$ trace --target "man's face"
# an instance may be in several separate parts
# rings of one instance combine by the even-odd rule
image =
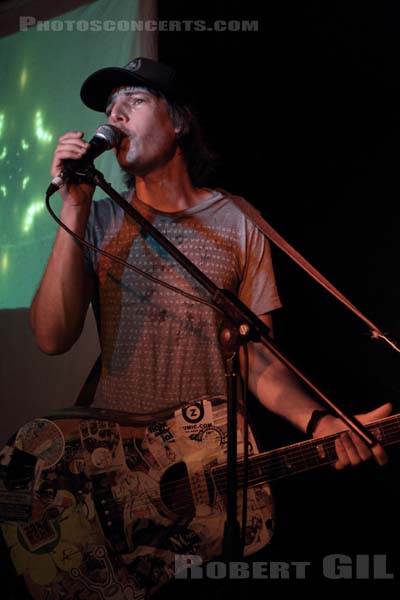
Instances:
[[[108,123],[117,127],[125,134],[119,147],[115,152],[121,167],[132,174],[142,176],[161,166],[171,159],[177,149],[176,133],[168,111],[167,105],[164,99],[160,98],[141,88],[133,88],[123,87],[113,91],[106,110]]]

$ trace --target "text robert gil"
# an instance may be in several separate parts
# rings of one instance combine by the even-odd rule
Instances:
[[[214,580],[225,579],[306,579],[312,562],[298,561],[256,561],[252,562],[240,561],[225,562],[221,561],[210,561],[205,564],[199,555],[175,555],[175,579],[210,579]],[[344,554],[329,554],[322,559],[322,575],[328,579],[358,579],[362,580],[373,579],[385,580],[394,579],[394,574],[387,571],[387,556],[383,554],[358,554],[352,557]]]

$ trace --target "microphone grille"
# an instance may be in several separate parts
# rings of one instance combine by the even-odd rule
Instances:
[[[99,126],[96,130],[95,135],[104,138],[107,142],[110,148],[116,147],[120,142],[122,138],[122,132],[117,128],[113,126],[108,124],[104,124]]]

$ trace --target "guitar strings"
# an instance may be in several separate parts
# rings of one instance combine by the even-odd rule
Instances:
[[[300,471],[298,465],[303,462],[303,470],[307,470],[311,468],[307,462],[310,458],[314,458],[314,468],[325,465],[335,460],[335,455],[333,454],[332,459],[328,458],[324,461],[319,460],[315,465],[315,443],[318,439],[314,439],[289,446],[284,449],[276,449],[260,455],[253,455],[251,458],[251,463],[249,471],[249,479],[251,484],[256,485],[263,482],[272,481]],[[177,493],[187,490],[191,493],[190,479],[186,476],[186,480],[179,479],[163,485],[162,490],[166,491],[169,489]],[[217,465],[211,469],[212,479],[218,489],[218,484],[226,484],[226,480],[225,465]],[[323,442],[325,452],[329,455],[334,449],[334,444],[328,442],[336,440],[337,435],[335,434],[326,438],[321,438],[321,445]],[[288,462],[284,463],[279,455],[288,454],[289,448],[291,457],[290,466],[297,466],[296,472],[291,473],[288,469]],[[208,487],[206,483],[198,486],[198,490],[202,493],[208,493]],[[134,494],[126,495],[120,500],[113,499],[113,501],[123,503]],[[260,473],[260,467],[267,467],[269,472],[268,477],[264,473]],[[284,464],[287,471],[279,476]],[[398,431],[398,427],[392,427],[394,432]],[[384,433],[390,435],[389,427]],[[387,417],[387,420],[394,420],[395,417]],[[146,505],[146,503],[138,503],[137,506]],[[256,477],[254,472],[257,468],[258,471]],[[182,505],[182,508],[190,506],[188,505]],[[240,463],[238,466],[240,471],[241,466]],[[159,482],[154,480],[158,486]],[[398,440],[394,439],[392,443]]]
[[[286,466],[298,464],[307,461],[311,458],[315,459],[317,451],[317,447],[322,446],[324,453],[330,454],[334,449],[334,444],[329,443],[336,440],[340,433],[322,438],[303,441],[283,448],[279,448],[263,453],[252,455],[250,467],[254,473],[255,467],[265,466],[273,471],[274,467],[279,467],[280,471],[285,463],[281,458],[290,454],[291,462],[286,461]],[[334,462],[336,456],[334,453],[331,457],[327,457],[327,460],[319,460],[317,466],[321,466],[330,462]],[[225,469],[227,464],[219,464],[210,469],[212,474]],[[175,488],[179,484],[179,479],[170,482],[164,485],[164,489],[168,489],[168,487]],[[390,435],[389,427],[385,426],[385,432],[381,432]],[[218,475],[214,475],[213,479],[218,481],[222,478]],[[387,418],[388,422],[396,418],[392,416]],[[393,431],[398,433],[398,427],[394,426]],[[271,479],[276,478],[273,474]],[[279,460],[279,464],[277,464],[277,457]],[[269,475],[266,479],[270,480]],[[240,469],[241,463],[238,464]]]
[[[267,452],[268,456],[258,455],[254,455],[250,458],[252,463],[249,469],[249,482],[253,486],[271,481],[317,467],[327,465],[335,460],[335,439],[339,436],[336,434],[321,439],[321,444],[324,440],[324,451],[326,454],[326,461],[315,461],[316,449],[309,446],[314,446],[318,438],[286,447],[294,450],[291,453],[292,460],[289,466],[297,466],[296,471],[292,473],[287,470],[288,465],[286,463],[286,472],[282,473],[282,460],[274,462],[272,455],[278,455],[283,453],[283,449],[278,449]],[[175,492],[186,491],[192,496],[190,481],[189,477],[186,477],[186,481],[179,479],[164,485],[163,489],[169,488]],[[218,484],[226,484],[226,474],[224,471],[227,465],[218,465],[210,470],[216,472],[211,478],[217,489],[217,492],[221,493],[221,488]],[[383,433],[383,437],[388,438],[393,433],[393,440],[385,440],[385,445],[389,445],[397,442],[398,426],[388,425]],[[160,494],[154,499],[146,490],[147,501],[135,503],[136,508],[148,506],[149,501],[153,503],[156,500],[163,502]],[[113,504],[124,505],[128,499],[135,496],[135,494],[129,494],[117,499],[112,499]],[[173,510],[177,510],[194,507],[194,501],[189,504],[183,504],[175,506]],[[197,486],[197,490],[208,495],[209,490],[206,483]],[[268,479],[264,473],[260,473],[260,466],[266,466],[269,472]],[[255,466],[253,462],[258,459],[259,464],[257,465],[258,469],[257,475],[254,474]],[[307,462],[310,458],[314,458],[312,468]],[[301,452],[296,452],[295,448],[300,446]],[[299,470],[298,465],[303,462],[303,468]],[[389,420],[394,420],[394,416],[386,418]],[[307,448],[305,453],[302,449]],[[238,465],[240,471],[241,465]],[[240,472],[237,477],[240,478]],[[280,471],[282,474],[278,475]]]

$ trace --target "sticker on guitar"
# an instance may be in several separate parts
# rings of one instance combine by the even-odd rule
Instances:
[[[120,599],[142,598],[155,592],[173,576],[176,555],[199,555],[204,562],[220,556],[225,521],[226,469],[226,404],[216,399],[186,407],[166,420],[143,425],[131,415],[96,409],[63,409],[48,419],[36,420],[20,429],[13,445],[5,447],[0,455],[0,525],[8,552],[17,574],[21,576],[33,600],[50,600],[106,597]],[[335,435],[309,440],[259,454],[252,432],[249,428],[248,516],[245,534],[245,556],[254,553],[267,544],[272,535],[274,523],[272,497],[268,482],[331,463],[336,460]],[[385,446],[400,441],[400,419],[397,414],[367,425]],[[238,484],[243,484],[242,433],[238,430]],[[242,493],[238,493],[238,510],[240,514]],[[97,587],[101,579],[106,587]]]

